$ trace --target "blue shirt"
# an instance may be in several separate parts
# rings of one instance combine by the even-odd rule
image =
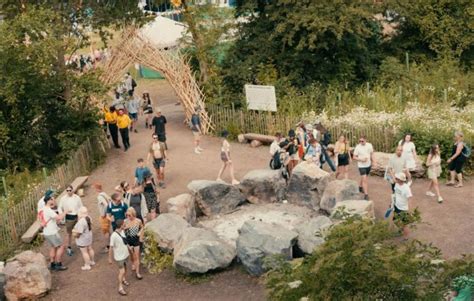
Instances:
[[[115,229],[115,221],[120,220],[125,220],[126,214],[127,208],[128,210],[128,205],[125,203],[120,203],[119,205],[115,205],[112,201],[107,208],[107,214],[109,214],[113,216],[114,218],[114,222],[112,222],[112,225]]]
[[[309,145],[307,151],[306,155],[315,157],[317,154],[321,155],[321,147],[318,143],[314,148],[313,145]]]
[[[144,176],[146,173],[151,174],[151,173],[148,167],[137,167],[135,171],[135,176],[137,179],[137,184],[141,185],[144,181]]]
[[[193,131],[197,132],[199,131],[198,129],[198,125],[200,130],[200,128],[201,125],[199,116],[197,114],[193,114],[191,118],[192,130]]]

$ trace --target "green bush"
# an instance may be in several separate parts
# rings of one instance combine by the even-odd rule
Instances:
[[[440,260],[441,254],[439,250],[431,246],[415,241],[404,243],[395,242],[394,238],[397,234],[390,230],[389,225],[385,222],[374,222],[367,220],[349,219],[341,224],[334,227],[327,237],[325,243],[314,251],[310,256],[295,262],[290,262],[277,258],[272,258],[271,263],[266,266],[272,269],[266,275],[266,285],[269,290],[269,300],[298,301],[305,297],[311,300],[441,300],[445,292],[449,289],[450,281],[457,275],[468,272],[469,268],[473,267],[472,257],[448,262]]]
[[[155,274],[161,273],[164,270],[172,267],[173,257],[172,255],[163,252],[159,249],[158,244],[155,239],[153,234],[147,231],[145,231],[144,239],[145,255],[143,259],[143,263],[147,268],[150,273]]]

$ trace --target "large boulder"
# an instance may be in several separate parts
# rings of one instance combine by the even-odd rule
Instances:
[[[375,218],[374,211],[374,206],[372,201],[360,200],[347,200],[336,203],[336,204],[332,212],[331,217],[334,219],[344,219],[351,216],[358,216],[364,218],[368,218],[373,219]]]
[[[192,226],[180,216],[176,214],[170,213],[163,213],[165,214],[160,214],[157,218],[149,222],[145,226],[145,230],[152,233],[160,249],[165,252],[171,253],[175,247],[184,232],[186,232]]]
[[[346,200],[352,200],[361,199],[361,195],[359,191],[358,183],[352,180],[336,180],[329,183],[324,191],[320,204],[320,208],[330,214],[337,203]]]
[[[296,242],[298,235],[297,233],[284,228],[278,225],[265,223],[258,221],[246,221],[240,230],[240,234],[237,241],[237,253],[238,257],[249,273],[253,275],[260,275],[265,272],[263,265],[265,257],[278,254],[284,255],[288,260],[292,259],[293,254],[292,251],[293,246]]]
[[[8,261],[3,271],[6,280],[6,284],[4,290],[7,300],[33,300],[38,299],[46,294],[51,288],[52,280],[46,259],[42,254],[31,251],[24,251]]]
[[[315,210],[319,209],[320,201],[324,191],[330,180],[330,174],[316,166],[315,164],[303,161],[294,168],[289,182],[287,194],[287,198],[290,203],[306,206]]]
[[[201,180],[196,180],[188,184],[188,188],[192,193],[195,201],[202,213],[207,216],[210,216],[218,214],[224,214],[233,211],[240,205],[245,202],[245,198],[238,188],[238,187],[217,181]]]
[[[301,251],[307,254],[312,253],[315,248],[320,245],[324,243],[324,237],[326,236],[328,228],[333,225],[332,221],[326,216],[319,216],[306,221],[302,222],[296,226],[294,230],[298,233],[298,238],[297,245]]]
[[[196,216],[195,203],[192,196],[189,194],[181,194],[177,196],[169,199],[168,199],[166,203],[167,205],[168,213],[173,213],[180,216],[192,225],[196,223]]]
[[[173,265],[179,272],[187,274],[194,273],[205,273],[211,270],[220,269],[224,268],[230,265],[236,255],[235,247],[233,247],[222,240],[215,233],[210,230],[192,227],[192,228],[187,229],[176,246],[174,253]]]
[[[241,181],[240,187],[243,194],[250,203],[257,204],[272,203],[281,201],[285,199],[286,182],[279,170],[262,169],[260,170],[254,170],[247,173]]]
[[[376,162],[372,165],[371,172],[370,174],[382,177],[384,176],[386,168],[392,155],[394,155],[392,153],[374,152],[374,158]],[[418,158],[417,162],[416,160],[416,165],[415,170],[411,171],[412,176],[415,178],[423,178],[425,174],[425,169],[423,166],[423,162]]]
[[[319,213],[306,207],[287,203],[270,203],[261,205],[247,204],[239,207],[240,210],[221,216],[215,216],[211,218],[206,218],[199,221],[199,226],[212,230],[222,239],[232,245],[236,247],[236,242],[239,236],[239,231],[246,221],[260,221],[265,223],[278,225],[289,230],[293,230],[296,225],[303,223],[320,214]]]

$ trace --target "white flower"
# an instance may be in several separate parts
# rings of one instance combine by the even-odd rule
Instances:
[[[293,289],[298,288],[302,283],[302,281],[301,280],[298,280],[288,283],[288,286]]]

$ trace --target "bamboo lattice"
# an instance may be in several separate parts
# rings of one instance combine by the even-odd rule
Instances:
[[[205,98],[195,79],[194,75],[190,67],[189,59],[178,50],[168,50],[162,49],[153,44],[145,37],[141,35],[138,28],[133,27],[125,30],[122,35],[120,43],[111,51],[111,56],[102,67],[104,71],[101,78],[104,83],[109,84],[113,84],[120,81],[123,75],[131,64],[137,63],[153,70],[160,72],[167,80],[177,95],[184,110],[187,123],[190,119],[195,110],[195,106],[201,108],[200,116],[203,134],[206,134],[214,128],[205,107]]]

